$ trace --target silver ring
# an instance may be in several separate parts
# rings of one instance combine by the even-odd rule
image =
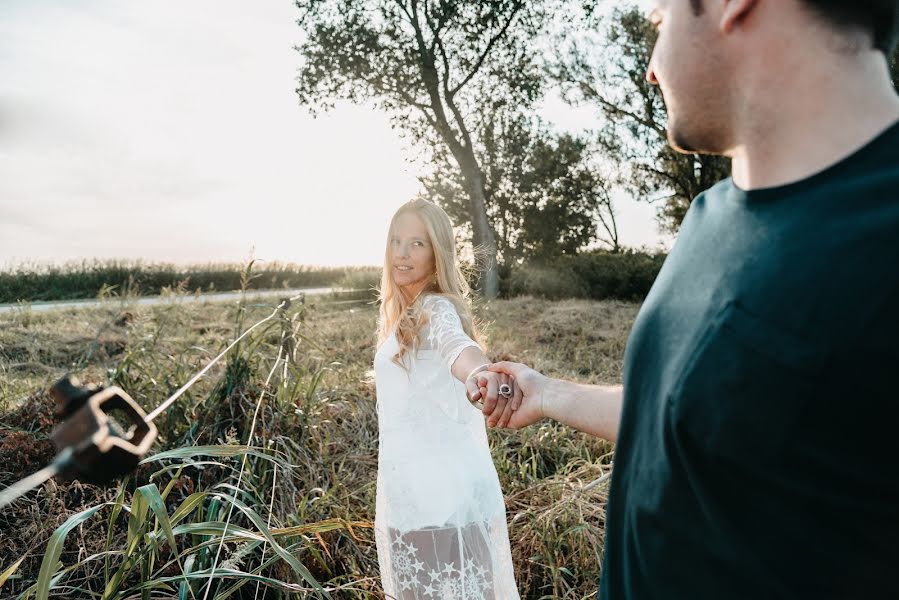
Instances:
[[[499,389],[499,394],[505,398],[511,398],[512,394],[512,388],[507,384],[502,384]]]

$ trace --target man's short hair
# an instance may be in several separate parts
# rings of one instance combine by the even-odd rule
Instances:
[[[800,0],[807,6],[820,16],[835,26],[860,28],[871,35],[874,48],[883,52],[890,57],[899,40],[899,0]],[[689,0],[694,14],[699,15],[704,12],[703,0]]]
[[[889,57],[896,47],[899,36],[899,1],[895,0],[802,0],[803,3],[827,21],[838,27],[854,27],[862,29],[871,35],[874,48],[883,52]]]

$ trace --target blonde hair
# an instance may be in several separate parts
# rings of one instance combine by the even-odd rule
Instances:
[[[393,358],[393,362],[404,368],[403,359],[407,352],[419,346],[419,334],[428,321],[421,308],[420,298],[427,293],[439,294],[453,303],[460,317],[465,333],[480,344],[478,329],[470,307],[470,288],[456,259],[455,239],[450,219],[444,210],[432,202],[419,199],[404,203],[393,215],[388,232],[383,271],[379,291],[380,304],[378,330],[378,345],[383,343],[394,332],[400,349]],[[398,218],[405,213],[412,213],[419,217],[425,225],[433,251],[436,274],[431,283],[410,304],[392,277],[393,258],[391,241]]]

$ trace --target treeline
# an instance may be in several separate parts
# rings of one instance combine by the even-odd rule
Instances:
[[[188,266],[122,261],[85,261],[58,266],[21,266],[0,272],[0,303],[85,299],[116,295],[156,295],[170,289],[186,293],[238,290],[244,288],[253,290],[336,286],[349,289],[372,290],[380,283],[380,269],[375,267],[350,267],[330,268],[278,263],[247,265],[224,263]],[[595,250],[500,268],[500,294],[505,297],[528,295],[550,299],[573,298],[610,299],[641,301],[648,292],[665,259],[666,254],[632,250],[617,252]]]
[[[371,271],[371,268],[357,267],[328,268],[275,262],[244,265],[232,263],[214,263],[202,265],[183,266],[161,263],[146,263],[138,261],[98,261],[94,260],[60,265],[20,265],[0,272],[0,303],[85,299],[106,295],[157,295],[166,290],[176,290],[184,292],[208,292],[247,289],[313,288],[340,285],[341,281],[358,272]]]
[[[547,259],[533,259],[516,265],[499,265],[499,294],[503,297],[531,296],[550,299],[579,298],[601,300],[611,299],[632,302],[641,302],[649,292],[667,256],[664,252],[650,252],[642,250],[626,249],[617,252],[602,250],[583,251],[577,254],[559,256]],[[381,271],[377,270],[360,270],[341,280],[341,286],[354,289],[373,289],[379,284]],[[464,270],[473,289],[477,289],[479,285],[477,269],[468,264]]]

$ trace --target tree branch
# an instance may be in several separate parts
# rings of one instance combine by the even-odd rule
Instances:
[[[444,99],[451,111],[457,126],[462,135],[464,145],[469,148],[472,148],[472,142],[469,131],[464,122],[462,115],[454,101],[454,97],[449,88],[449,64],[447,54],[444,46],[442,40],[438,38],[437,46],[444,66],[444,77],[442,82],[444,93]]]
[[[403,13],[406,15],[409,22],[412,23],[413,19],[412,15],[407,8],[403,0],[394,0],[395,4],[399,6]]]
[[[523,6],[523,2],[516,2],[513,8],[512,13],[507,21],[498,34],[491,39],[484,51],[479,57],[470,73],[454,88],[450,91],[450,97],[454,96],[460,90],[476,75],[494,46],[505,34],[511,25],[516,16]]]
[[[414,30],[419,56],[419,64],[424,85],[429,96],[435,119],[435,128],[447,144],[454,155],[458,160],[464,153],[465,146],[455,136],[449,124],[439,93],[439,75],[434,64],[434,55],[428,52],[418,17],[416,0],[413,0],[411,6],[412,25]]]
[[[572,81],[577,84],[585,95],[600,103],[607,111],[615,115],[627,117],[652,130],[662,137],[667,139],[667,131],[655,122],[647,119],[614,104],[606,99],[589,84],[584,81]]]
[[[676,175],[644,164],[636,166],[637,168],[645,172],[655,175],[661,179],[669,181],[674,188],[675,193],[671,196],[680,196],[689,199],[692,197],[690,192],[689,185],[685,185],[683,180]]]

